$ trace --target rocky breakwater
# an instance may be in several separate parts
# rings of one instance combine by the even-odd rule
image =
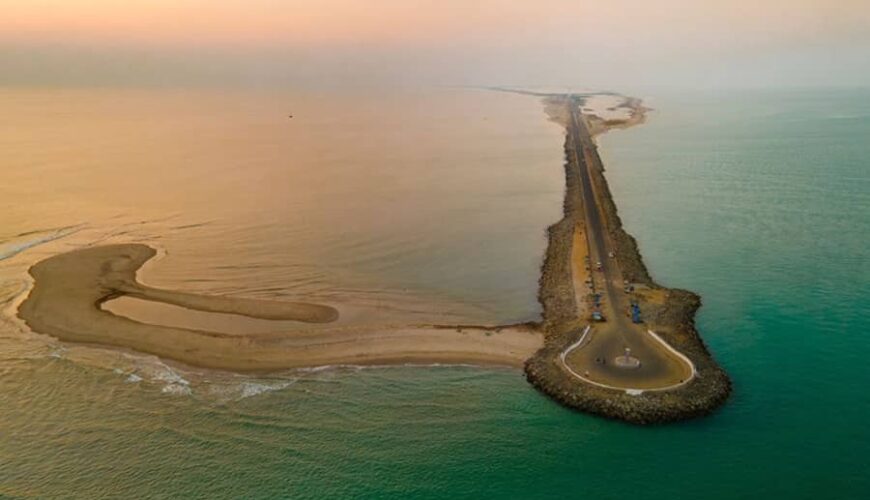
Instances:
[[[584,96],[563,95],[545,97],[544,102],[550,118],[566,126],[566,188],[563,219],[549,228],[549,245],[542,269],[538,296],[543,309],[545,345],[524,363],[526,378],[533,386],[565,406],[596,415],[636,424],[653,424],[677,421],[707,415],[723,404],[731,393],[731,381],[723,369],[717,364],[695,328],[695,315],[701,304],[700,297],[690,291],[664,288],[652,280],[642,259],[635,239],[624,230],[604,175],[604,169],[596,150],[590,176],[601,199],[599,205],[611,239],[616,243],[616,257],[621,264],[625,278],[638,285],[641,309],[647,325],[672,347],[687,357],[694,364],[695,375],[690,381],[676,388],[667,390],[625,390],[605,388],[585,382],[570,374],[561,363],[560,356],[570,346],[579,340],[586,325],[577,306],[571,275],[571,250],[574,228],[583,223],[583,212],[578,185],[579,162],[583,160],[569,154],[572,142],[569,119],[572,107],[583,107]],[[643,123],[646,110],[637,99],[626,98],[623,103],[633,108],[626,114],[632,123]],[[602,120],[586,117],[595,126],[589,127],[598,133],[606,131]],[[611,123],[612,127],[625,127],[625,123]]]

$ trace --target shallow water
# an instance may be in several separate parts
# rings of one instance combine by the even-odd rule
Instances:
[[[142,241],[162,247],[167,254],[146,267],[140,278],[153,285],[259,297],[313,298],[387,309],[395,319],[530,320],[539,312],[534,297],[545,227],[559,216],[562,190],[561,136],[534,98],[462,91],[386,96],[145,93],[5,90],[0,98],[17,125],[3,121],[2,244],[12,248],[45,234],[15,236],[23,232],[80,225],[76,232],[0,260],[0,303],[6,304],[0,329],[0,495],[232,497],[533,497],[862,498],[870,492],[866,469],[870,399],[866,394],[870,271],[866,235],[870,233],[870,92],[846,91],[648,94],[655,111],[647,125],[606,135],[601,142],[608,177],[626,226],[638,239],[648,265],[659,283],[699,291],[705,303],[698,318],[700,333],[735,381],[735,395],[720,412],[706,419],[659,428],[634,428],[561,409],[529,387],[517,370],[458,367],[329,368],[248,377],[176,367],[147,356],[59,343],[28,331],[13,320],[14,302],[25,289],[28,264],[54,252],[102,241]]]
[[[174,328],[180,328],[239,335],[299,330],[299,322],[288,320],[276,320],[256,318],[237,314],[194,310],[171,304],[140,299],[128,296],[123,296],[108,301],[100,305],[101,309],[133,320],[142,323]]]
[[[560,127],[544,120],[538,101],[522,96],[480,91],[365,93],[271,93],[219,91],[1,90],[0,101],[9,119],[0,123],[4,185],[0,189],[2,239],[25,232],[77,225],[84,229],[49,249],[113,241],[138,241],[161,247],[167,254],[158,264],[147,264],[139,277],[154,286],[268,298],[304,297],[337,303],[366,304],[428,320],[526,321],[540,313],[534,298],[540,256],[546,244],[544,226],[559,217],[562,179],[552,165],[560,159]]]

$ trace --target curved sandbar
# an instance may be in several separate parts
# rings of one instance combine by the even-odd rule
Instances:
[[[238,371],[257,371],[342,364],[434,363],[481,363],[519,366],[542,345],[542,337],[531,328],[522,326],[497,328],[420,326],[396,327],[340,327],[310,331],[302,329],[284,332],[247,334],[230,334],[141,323],[101,309],[102,302],[124,295],[205,311],[239,314],[256,318],[325,323],[337,319],[337,310],[325,305],[206,296],[147,287],[135,281],[136,271],[156,253],[152,248],[138,243],[87,248],[54,256],[38,263],[29,270],[35,284],[17,313],[32,330],[68,341],[91,343],[128,348],[197,366]]]

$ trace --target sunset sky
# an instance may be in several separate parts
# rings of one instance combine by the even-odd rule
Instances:
[[[865,85],[870,83],[870,0],[533,0],[0,0],[0,83],[78,84],[231,83],[374,83],[610,85]]]

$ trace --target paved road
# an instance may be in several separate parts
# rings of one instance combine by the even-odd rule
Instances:
[[[664,346],[647,332],[647,326],[634,324],[629,316],[630,298],[624,290],[622,273],[617,259],[607,257],[614,248],[601,209],[600,196],[592,182],[592,169],[602,169],[599,155],[578,106],[572,102],[571,110],[569,160],[578,173],[580,193],[583,205],[591,266],[596,291],[602,295],[602,312],[607,320],[602,323],[595,323],[586,342],[568,354],[565,361],[573,370],[585,376],[588,370],[590,380],[612,386],[636,389],[652,389],[672,386],[692,377],[692,367]],[[622,355],[626,347],[630,348],[632,355],[641,361],[640,367],[632,369],[620,368],[614,362],[615,358]],[[579,296],[590,293],[582,285],[574,291]],[[596,271],[596,264],[599,260],[604,268],[600,271]]]

